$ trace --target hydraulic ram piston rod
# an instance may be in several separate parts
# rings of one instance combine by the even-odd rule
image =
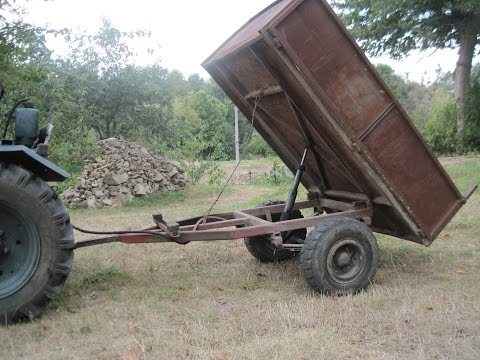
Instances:
[[[288,197],[285,207],[281,215],[280,221],[290,220],[293,207],[297,198],[299,185],[304,171],[305,171],[305,162],[308,151],[311,145],[308,144],[305,149],[299,166],[297,168],[295,177],[293,185]],[[286,233],[282,233],[282,237],[285,237]]]

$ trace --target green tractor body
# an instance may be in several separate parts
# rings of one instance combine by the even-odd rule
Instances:
[[[47,182],[59,182],[69,177],[68,173],[48,160],[49,148],[48,142],[53,126],[50,124],[39,130],[38,119],[38,111],[28,104],[24,107],[17,107],[27,101],[22,101],[17,103],[7,118],[0,147],[0,324],[7,324],[24,319],[33,318],[42,314],[49,301],[57,296],[62,289],[73,263],[73,249],[74,245],[73,232],[69,217],[62,202]],[[15,116],[15,130],[13,139],[6,139],[11,119]]]
[[[69,174],[48,160],[48,154],[49,150],[48,141],[53,127],[50,123],[39,131],[38,118],[38,110],[34,108],[15,108],[15,131],[14,140],[2,139],[0,146],[0,162],[6,163],[16,164],[30,171],[34,174],[41,177],[45,181],[63,181],[70,176]],[[10,122],[8,119],[3,137],[5,137],[7,132],[7,128]]]

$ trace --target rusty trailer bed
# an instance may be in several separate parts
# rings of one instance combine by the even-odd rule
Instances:
[[[202,65],[238,107],[289,168],[294,171],[307,144],[311,145],[302,182],[312,198],[370,201],[373,205],[372,230],[427,245],[433,241],[466,200],[459,192],[389,89],[328,4],[322,0],[281,0],[275,2],[245,24],[206,60]]]

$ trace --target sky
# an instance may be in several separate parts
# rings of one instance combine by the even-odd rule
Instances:
[[[157,44],[161,47],[155,51],[155,59],[159,59],[162,66],[171,70],[178,69],[186,76],[196,73],[207,79],[208,75],[200,64],[233,33],[254,15],[270,4],[274,0],[135,0],[56,0],[52,1],[30,0],[26,6],[28,13],[26,20],[38,25],[48,24],[51,28],[69,28],[79,32],[95,33],[101,25],[103,17],[110,20],[113,26],[123,31],[142,30],[152,31],[148,45]],[[454,71],[457,54],[457,50],[439,50],[432,55],[428,52],[418,53],[400,61],[394,61],[385,56],[378,59],[370,59],[374,63],[386,63],[393,67],[397,73],[404,76],[408,73],[409,79],[419,81],[423,78],[426,82],[434,80],[436,70],[440,65],[443,71]],[[151,56],[146,55],[146,41],[138,41],[134,44],[139,55],[138,61],[141,66],[154,61]],[[66,55],[66,45],[58,39],[51,38],[47,45],[58,55]]]

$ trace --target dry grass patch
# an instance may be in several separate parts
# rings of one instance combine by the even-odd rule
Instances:
[[[173,244],[122,245],[114,244],[76,250],[74,266],[65,290],[40,320],[0,329],[3,341],[0,353],[2,359],[203,359],[437,359],[449,358],[480,359],[480,235],[480,195],[475,195],[430,248],[379,235],[381,251],[380,267],[374,282],[367,292],[355,296],[325,297],[313,293],[301,277],[298,260],[275,264],[261,264],[251,257],[241,241],[202,243],[194,243],[184,246]],[[122,209],[77,210],[72,212],[73,221],[86,227],[99,229],[136,228],[151,225],[151,212],[158,210],[153,204],[142,207]],[[228,192],[218,207],[218,211],[254,205],[266,199],[285,197],[285,189],[262,187],[237,187]],[[200,188],[191,188],[186,199],[173,202],[161,209],[169,218],[176,219],[200,214],[216,195],[212,193],[201,194]],[[244,201],[249,193],[252,200]]]

